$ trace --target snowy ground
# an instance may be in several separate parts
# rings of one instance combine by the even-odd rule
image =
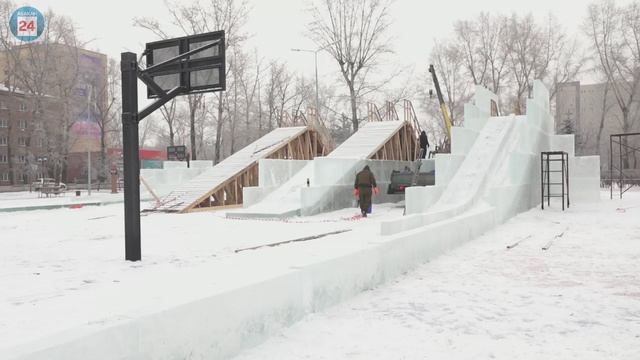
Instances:
[[[81,196],[75,196],[75,190],[71,190],[57,196],[51,195],[50,197],[42,196],[37,192],[8,192],[0,193],[0,210],[5,209],[26,208],[48,206],[58,206],[90,202],[114,202],[123,201],[123,193],[111,194],[109,190],[93,191],[91,196],[88,195],[86,190],[81,190]]]
[[[138,263],[124,262],[123,217],[122,203],[104,206],[67,209],[8,212],[0,215],[0,351],[82,326],[100,328],[190,302],[254,281],[261,276],[268,277],[293,265],[322,256],[329,257],[347,247],[361,247],[379,228],[379,220],[402,215],[402,209],[394,205],[376,206],[374,215],[365,220],[353,220],[354,208],[288,222],[224,219],[224,213],[150,214],[142,217],[143,261]],[[338,230],[352,230],[347,233],[311,241],[236,253],[238,249],[329,232]]]
[[[279,359],[581,359],[640,359],[640,191],[626,193],[623,200],[608,200],[608,193],[602,193],[603,202],[587,206],[574,206],[563,214],[557,204],[550,210],[534,209],[518,216],[499,228],[423,266],[391,284],[363,294],[348,302],[308,317],[265,343],[238,356],[236,360]],[[525,239],[512,249],[505,248],[521,239]],[[553,240],[547,252],[541,249]]]

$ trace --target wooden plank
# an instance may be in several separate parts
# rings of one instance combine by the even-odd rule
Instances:
[[[408,161],[410,157],[409,158],[410,140],[409,138],[410,134],[407,126],[405,126],[404,135],[404,156],[403,160],[406,161]]]
[[[306,135],[306,148],[308,152],[308,155],[307,160],[310,160],[314,158],[314,155],[312,143],[312,137],[311,132],[307,132]]]
[[[295,159],[302,160],[306,159],[305,152],[303,148],[303,137],[299,137],[297,140],[298,148],[298,157]]]
[[[235,204],[233,205],[220,206],[216,206],[197,208],[192,209],[194,210],[189,211],[190,213],[207,212],[221,211],[222,210],[233,209],[242,207],[242,205],[240,204]]]
[[[141,175],[139,178],[142,183],[147,190],[152,196],[155,200],[157,204],[161,203],[161,201],[159,197],[158,197],[150,186]]]
[[[395,153],[394,160],[401,160],[401,149],[400,136],[401,132],[398,132],[394,138],[395,139],[394,144],[394,149]]]

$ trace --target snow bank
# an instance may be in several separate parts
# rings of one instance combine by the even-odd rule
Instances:
[[[174,298],[168,304],[174,304],[161,311],[149,311],[157,306],[149,306],[140,311],[138,316],[118,316],[106,325],[92,324],[24,345],[0,351],[0,357],[7,360],[138,359],[224,359],[261,342],[281,329],[297,321],[309,313],[319,311],[381,284],[450,249],[481,234],[494,224],[482,220],[492,217],[490,208],[478,208],[459,217],[398,236],[383,238],[377,237],[365,227],[360,233],[346,234],[322,242],[281,249],[265,250],[257,257],[250,253],[232,258],[211,271],[216,290],[200,274],[197,278],[202,287],[200,299],[180,303],[178,299],[195,296],[180,293],[181,286],[170,288]],[[131,296],[130,301],[137,302],[144,291],[140,289],[129,294],[120,292],[120,296]]]
[[[600,203],[582,203],[563,213],[555,203],[551,210],[534,209],[515,217],[502,226],[374,290],[365,292],[344,303],[308,317],[256,347],[248,350],[233,360],[354,359],[361,360],[416,359],[510,359],[529,360],[550,359],[637,359],[640,352],[639,302],[640,298],[640,242],[637,237],[637,220],[640,216],[640,191],[626,193],[623,199],[607,200]],[[548,251],[540,248],[562,233]],[[518,241],[517,247],[506,249]]]

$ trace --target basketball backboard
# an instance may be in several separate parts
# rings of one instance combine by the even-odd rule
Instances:
[[[145,52],[148,74],[162,90],[168,91],[178,86],[184,87],[182,94],[188,94],[219,91],[225,90],[225,47],[224,30],[207,33],[147,43]],[[184,54],[214,43],[213,46],[162,66],[158,65]],[[147,92],[148,98],[156,98],[160,96],[149,87]]]

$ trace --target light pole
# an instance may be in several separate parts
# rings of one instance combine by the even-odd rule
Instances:
[[[291,49],[291,51],[300,52],[307,52],[312,53],[314,54],[315,72],[315,83],[316,97],[315,101],[316,105],[316,119],[318,122],[320,121],[319,114],[320,116],[319,98],[318,72],[317,59],[317,53],[327,47],[323,47],[315,50],[301,49],[295,48]]]

